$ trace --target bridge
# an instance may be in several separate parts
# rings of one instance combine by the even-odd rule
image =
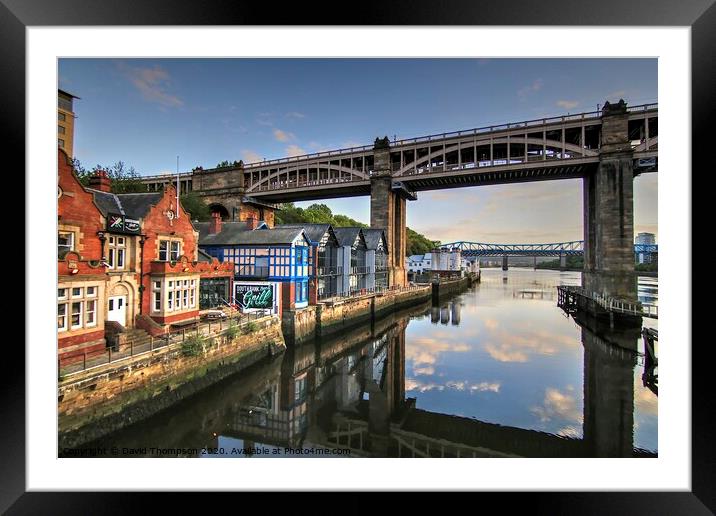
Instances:
[[[197,191],[214,210],[231,219],[261,218],[272,224],[274,210],[286,202],[369,195],[371,200],[371,227],[385,228],[390,259],[389,278],[390,285],[404,285],[406,281],[405,258],[406,236],[405,226],[407,201],[416,200],[419,191],[524,182],[579,178],[583,181],[586,285],[590,290],[621,297],[636,297],[636,283],[633,272],[633,178],[642,173],[658,171],[658,104],[628,106],[623,100],[615,104],[606,103],[601,111],[565,115],[392,141],[378,138],[370,145],[251,163],[236,162],[231,166],[205,170],[200,167],[179,175],[161,175],[142,178],[150,191],[178,181],[183,192]]]
[[[503,269],[507,271],[507,256],[555,257],[560,257],[562,267],[566,266],[566,256],[584,256],[584,240],[554,243],[522,244],[507,244],[460,241],[448,243],[440,245],[440,249],[450,250],[459,249],[463,257],[476,257],[503,256]],[[658,254],[658,244],[634,244],[634,255],[647,254]]]

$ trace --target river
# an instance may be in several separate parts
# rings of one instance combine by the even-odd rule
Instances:
[[[158,414],[105,437],[87,447],[116,448],[118,456],[280,457],[291,456],[331,457],[338,456],[529,456],[536,457],[655,456],[658,450],[657,397],[642,381],[644,366],[643,345],[638,332],[595,331],[581,325],[557,307],[556,285],[580,285],[582,273],[512,268],[504,273],[501,269],[482,269],[482,282],[437,306],[418,306],[332,338],[307,343],[227,379]],[[639,299],[652,304],[659,302],[657,278],[639,278]],[[644,319],[644,325],[658,328],[654,319]]]

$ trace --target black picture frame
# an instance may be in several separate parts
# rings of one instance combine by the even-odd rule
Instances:
[[[328,25],[394,25],[673,26],[690,26],[692,36],[692,143],[692,169],[705,172],[713,169],[712,161],[706,161],[711,149],[708,126],[715,112],[716,68],[712,54],[716,46],[716,7],[713,0],[641,0],[630,2],[603,0],[598,2],[559,0],[546,4],[527,0],[495,2],[456,0],[448,4],[427,0],[364,2],[344,12],[335,2],[289,3],[278,9],[273,3],[223,0],[208,2],[181,0],[158,0],[139,3],[92,0],[0,0],[0,41],[2,45],[2,108],[6,121],[6,175],[24,169],[25,101],[25,31],[28,26],[147,25],[281,25],[285,24]],[[674,343],[692,351],[692,492],[590,493],[543,493],[495,495],[497,503],[508,509],[516,503],[525,503],[531,512],[582,514],[709,514],[716,509],[714,437],[716,428],[711,417],[715,407],[709,383],[713,363],[708,360],[709,341],[693,347],[690,342]],[[0,418],[6,424],[0,425],[0,510],[9,514],[43,514],[68,513],[95,514],[127,512],[146,509],[146,496],[117,493],[52,493],[25,492],[25,402],[24,349],[7,341],[4,350],[6,367],[2,379]],[[184,497],[168,493],[162,496],[165,512],[171,505],[187,507]],[[5,187],[16,189],[30,187],[12,176]],[[343,500],[345,506],[357,505],[358,495],[354,494]],[[645,51],[636,41],[637,54]],[[8,153],[12,152],[11,167]]]

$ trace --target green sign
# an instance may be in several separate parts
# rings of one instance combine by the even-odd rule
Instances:
[[[240,306],[243,311],[249,309],[273,309],[273,285],[265,285],[235,284],[235,297],[236,301]]]

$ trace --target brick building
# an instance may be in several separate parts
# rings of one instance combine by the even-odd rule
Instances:
[[[58,148],[58,273],[57,306],[58,355],[61,360],[69,360],[86,352],[93,352],[105,349],[105,321],[104,300],[108,282],[107,268],[103,261],[102,243],[99,236],[104,229],[104,219],[90,192],[86,191],[74,173],[69,157],[65,150]]]

